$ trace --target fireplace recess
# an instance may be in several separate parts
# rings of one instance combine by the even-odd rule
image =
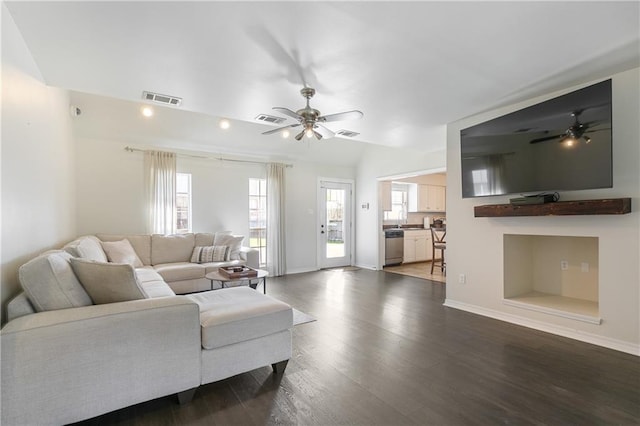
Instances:
[[[600,325],[599,306],[599,298],[598,237],[504,234],[504,303],[508,305],[572,319]]]

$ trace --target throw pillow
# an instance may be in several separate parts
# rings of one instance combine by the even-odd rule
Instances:
[[[80,282],[95,304],[103,304],[134,300],[148,298],[137,279],[133,266],[125,263],[106,263],[78,258],[71,258],[70,261],[73,269]]]
[[[225,260],[240,260],[240,250],[244,236],[239,236],[224,234],[220,235],[216,234],[214,241],[214,246],[228,246],[229,250],[227,256]]]
[[[227,257],[228,246],[196,246],[194,248],[191,260],[192,263],[197,263],[220,262],[225,261]]]
[[[135,268],[142,267],[143,265],[128,239],[123,239],[123,240],[111,242],[101,242],[103,249],[105,252],[109,261],[113,263],[124,263],[132,265]]]

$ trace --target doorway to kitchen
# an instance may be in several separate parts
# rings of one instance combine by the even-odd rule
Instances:
[[[347,266],[351,266],[352,252],[352,192],[353,182],[345,180],[320,179],[318,191],[318,215],[319,219],[318,228],[318,264],[321,269]]]
[[[379,191],[378,230],[382,239],[379,245],[381,252],[379,257],[380,267],[384,271],[427,279],[444,283],[446,281],[444,267],[440,267],[441,252],[433,250],[431,227],[442,228],[446,226],[446,170],[440,169],[401,175],[382,177],[378,178]],[[387,253],[388,233],[403,232],[403,253],[400,261]],[[434,258],[438,261],[432,266]]]

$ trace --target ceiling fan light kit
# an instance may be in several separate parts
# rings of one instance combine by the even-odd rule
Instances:
[[[571,115],[574,119],[574,123],[563,133],[539,138],[531,140],[530,143],[534,144],[558,139],[558,142],[568,147],[572,147],[582,139],[588,144],[592,142],[592,138],[586,134],[609,129],[592,129],[600,123],[595,121],[584,123],[580,122],[579,117],[584,111],[584,109],[580,109],[571,113]]]
[[[304,87],[300,92],[302,96],[306,99],[306,106],[296,111],[283,107],[273,107],[273,109],[298,121],[298,123],[288,125],[267,131],[261,134],[266,135],[287,131],[291,128],[302,126],[302,130],[294,137],[299,142],[305,135],[309,138],[315,137],[319,140],[334,137],[335,133],[320,123],[357,119],[361,118],[364,114],[360,111],[356,110],[338,113],[322,116],[320,111],[310,107],[309,103],[311,98],[315,95],[316,91],[310,87]]]

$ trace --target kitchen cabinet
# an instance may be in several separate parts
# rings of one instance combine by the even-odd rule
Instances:
[[[431,259],[432,254],[431,245],[431,235],[429,230],[412,230],[404,232],[404,252],[403,263],[427,261]]]
[[[446,209],[446,198],[445,187],[433,185],[419,185],[418,192],[418,211],[431,212],[433,211],[438,212],[444,212]]]
[[[383,181],[379,183],[379,197],[381,209],[383,211],[392,211],[392,183],[389,181]]]
[[[408,212],[446,212],[446,191],[444,186],[421,184],[411,184],[409,188],[409,195]]]
[[[404,246],[403,263],[416,262],[416,249],[415,238],[407,238],[407,232],[405,232],[404,242]]]

